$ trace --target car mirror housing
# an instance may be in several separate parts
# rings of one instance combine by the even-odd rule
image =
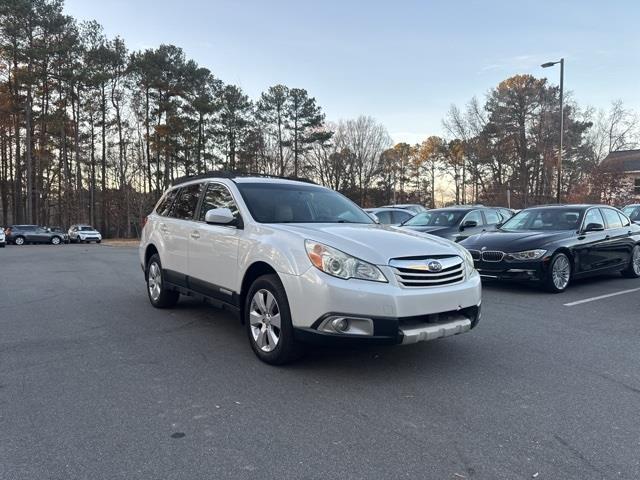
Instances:
[[[599,223],[590,223],[585,227],[584,232],[591,232],[604,231],[604,225],[603,225]]]
[[[461,231],[465,229],[466,228],[472,228],[477,227],[478,223],[476,221],[472,220],[468,220],[464,222],[463,223],[460,228]]]
[[[205,218],[205,222],[208,224],[229,225],[234,223],[236,219],[229,208],[218,208],[214,209],[211,209],[206,212]]]

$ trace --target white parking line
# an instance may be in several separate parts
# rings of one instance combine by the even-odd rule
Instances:
[[[569,307],[590,302],[608,298],[616,296],[635,292],[640,291],[640,288],[635,288],[633,289],[625,290],[604,295],[589,298],[585,299],[564,304],[564,306]]]

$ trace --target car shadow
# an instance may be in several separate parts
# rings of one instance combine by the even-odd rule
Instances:
[[[518,293],[535,296],[536,295],[545,296],[552,295],[543,288],[540,284],[524,281],[508,281],[492,279],[482,279],[482,286],[488,290],[497,292],[502,291],[513,293]],[[597,284],[610,285],[617,283],[625,284],[623,283],[629,279],[624,278],[618,273],[606,273],[598,275],[572,280],[566,292],[571,292],[582,287],[586,287]]]
[[[486,362],[477,358],[486,356],[479,347],[472,332],[457,336],[407,346],[389,345],[320,346],[312,344],[302,344],[303,355],[296,361],[286,365],[275,367],[264,364],[254,355],[249,344],[245,327],[235,314],[198,300],[188,297],[183,299],[172,309],[175,313],[184,312],[175,319],[175,325],[162,329],[163,334],[178,334],[187,330],[195,329],[199,330],[198,335],[211,336],[211,361],[218,355],[215,350],[215,343],[224,343],[228,355],[231,348],[236,362],[251,362],[251,369],[259,369],[268,374],[271,369],[281,369],[298,377],[298,372],[322,377],[327,379],[336,374],[344,380],[355,381],[362,378],[363,372],[367,372],[367,384],[374,378],[388,382],[390,374],[397,379],[411,377],[418,373],[422,375],[437,372],[438,375],[469,368],[469,364],[481,365]]]

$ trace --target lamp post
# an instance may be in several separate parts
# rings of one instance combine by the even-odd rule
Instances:
[[[560,146],[558,155],[557,178],[557,204],[561,203],[561,185],[562,165],[563,143],[563,125],[564,121],[563,104],[563,92],[564,70],[564,58],[562,58],[558,61],[545,63],[540,66],[543,68],[551,67],[557,64],[560,64]]]

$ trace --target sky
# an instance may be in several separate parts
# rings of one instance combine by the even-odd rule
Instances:
[[[368,114],[385,125],[395,141],[420,142],[430,135],[446,135],[441,122],[451,104],[462,106],[473,96],[483,98],[490,89],[511,75],[528,73],[549,78],[554,84],[559,82],[559,67],[543,70],[539,64],[565,57],[565,87],[580,105],[606,109],[613,100],[621,99],[626,106],[640,111],[640,0],[579,1],[515,0],[503,1],[297,0],[65,0],[65,12],[81,20],[97,19],[109,37],[122,36],[131,50],[157,47],[162,43],[178,45],[191,58],[225,82],[239,85],[254,99],[269,86],[280,83],[306,89],[322,107],[331,122]]]

